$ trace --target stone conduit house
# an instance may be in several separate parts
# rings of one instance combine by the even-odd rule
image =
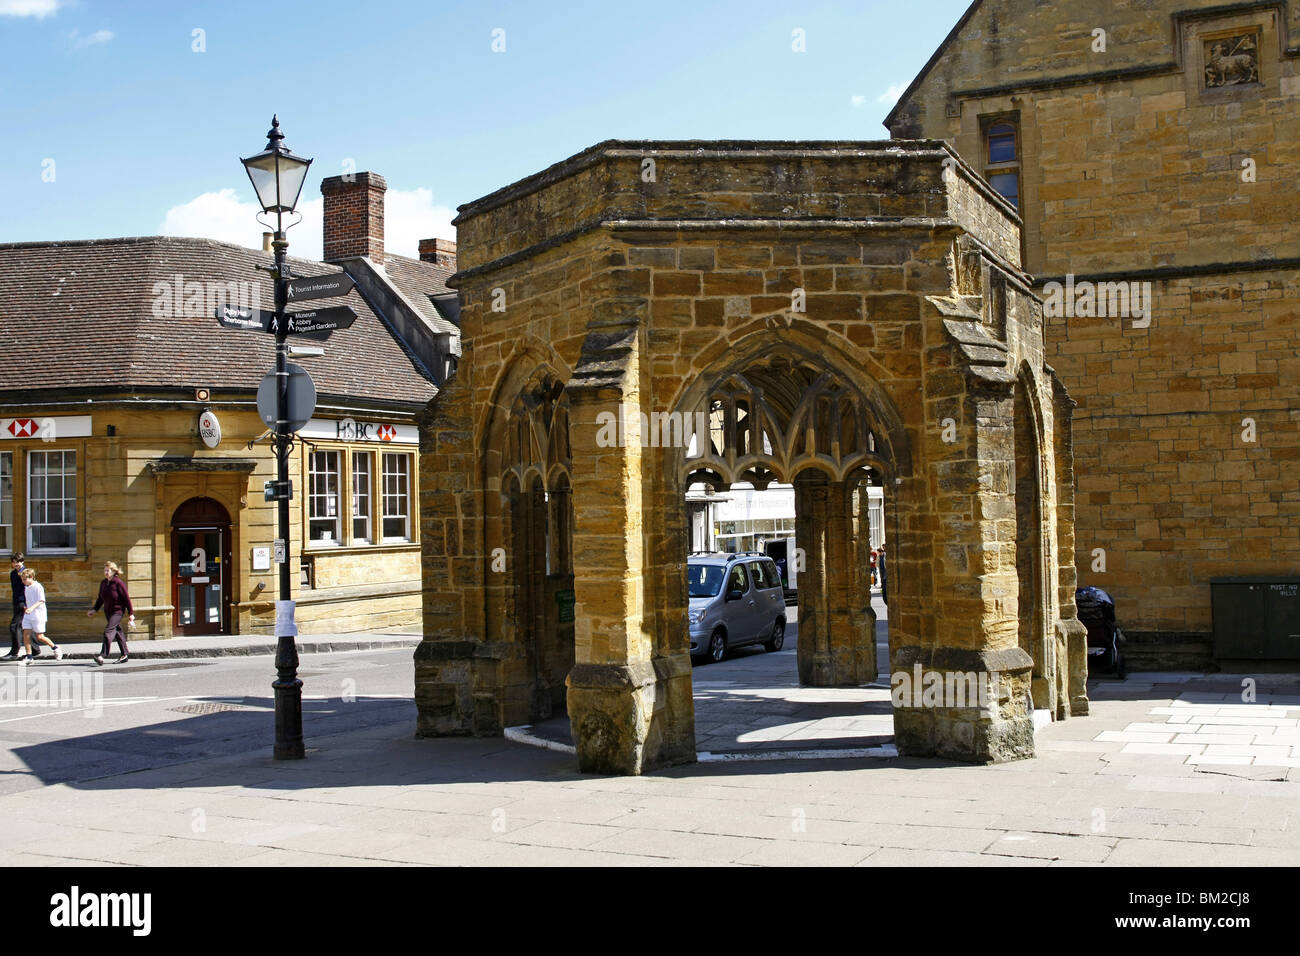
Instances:
[[[1154,0],[1144,3],[1032,3],[1025,0],[979,0],[973,3],[885,120],[894,137],[946,139],[969,164],[1017,204],[1023,223],[1023,264],[1046,303],[1046,355],[1079,405],[1075,410],[1076,558],[1080,583],[1102,586],[1115,597],[1133,667],[1189,669],[1245,657],[1291,663],[1300,659],[1295,583],[1300,577],[1300,237],[1296,188],[1300,175],[1300,4],[1293,0],[1235,3],[1218,0]],[[1241,612],[1212,604],[1212,581],[1224,577],[1254,577],[1268,589],[1275,609]]]
[[[849,546],[849,525],[867,520],[861,491],[869,474],[885,481],[892,668],[948,677],[996,674],[999,693],[987,710],[918,700],[894,712],[899,751],[988,762],[1033,754],[1033,712],[1057,718],[1086,713],[1084,632],[1075,615],[1070,422],[1072,402],[1046,361],[1041,307],[1021,266],[1020,220],[1013,207],[942,142],[627,142],[610,140],[461,208],[457,221],[463,353],[459,371],[431,404],[421,431],[421,533],[424,567],[424,638],[415,655],[420,735],[492,734],[567,710],[582,770],[631,773],[695,759],[685,573],[688,483],[793,482],[799,503],[796,537],[809,566],[800,577],[799,675],[810,686],[858,685],[877,679],[866,548]],[[706,441],[675,446],[641,436],[637,416],[698,413],[712,422]],[[630,407],[626,441],[602,440],[601,416]]]
[[[274,364],[273,336],[221,328],[214,317],[215,305],[229,303],[272,308],[271,253],[200,239],[149,237],[0,245],[0,554],[23,551],[44,582],[51,608],[50,633],[56,641],[97,640],[95,622],[86,620],[107,560],[121,565],[140,623],[133,639],[228,633],[272,635],[277,584],[272,548],[276,536],[274,503],[264,500],[263,483],[275,477],[270,442],[248,445],[267,431],[256,410],[256,386]],[[430,240],[425,261],[383,254],[383,179],[364,172],[348,183],[326,181],[326,242],[331,264],[290,258],[294,273],[309,277],[346,270],[357,282],[347,296],[313,301],[314,306],[350,305],[359,316],[350,329],[333,332],[322,357],[302,358],[318,389],[316,410],[294,451],[291,550],[300,629],[309,634],[420,624],[417,417],[455,361],[457,334],[445,279],[454,270],[454,244]],[[340,215],[339,200],[367,193],[367,216]],[[200,418],[213,413],[221,433],[213,448],[200,437]]]

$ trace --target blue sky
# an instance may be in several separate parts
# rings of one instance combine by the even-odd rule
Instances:
[[[319,255],[319,179],[354,168],[379,172],[388,180],[388,249],[413,255],[419,236],[452,236],[452,209],[606,138],[880,139],[884,114],[969,4],[967,0],[833,2],[748,0],[623,2],[272,2],[147,2],[143,0],[0,0],[0,103],[5,131],[0,176],[7,187],[0,242],[171,233],[205,235],[256,246],[262,229],[253,219],[252,191],[237,159],[262,149],[272,112],[278,112],[290,148],[315,160],[303,194],[304,224],[289,233],[295,254]],[[804,31],[806,53],[791,50],[795,29]],[[505,52],[493,52],[494,30],[504,30]]]

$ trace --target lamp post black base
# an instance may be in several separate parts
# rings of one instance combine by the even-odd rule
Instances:
[[[294,678],[288,681],[277,680],[272,684],[275,694],[275,733],[274,757],[278,760],[305,758],[305,747],[302,726],[301,695],[302,680]]]
[[[276,660],[277,678],[272,684],[275,696],[275,736],[274,759],[305,759],[305,746],[303,736],[301,680],[296,675],[298,660],[296,645],[293,637],[281,635],[278,639]]]

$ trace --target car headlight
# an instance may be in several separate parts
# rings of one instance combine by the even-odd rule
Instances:
[[[689,612],[689,622],[693,624],[699,623],[702,619],[705,613],[706,608],[698,608]]]

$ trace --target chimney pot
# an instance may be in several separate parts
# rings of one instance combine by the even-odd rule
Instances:
[[[273,239],[273,233],[265,230],[262,234],[262,251],[269,253],[273,251],[272,241]]]

